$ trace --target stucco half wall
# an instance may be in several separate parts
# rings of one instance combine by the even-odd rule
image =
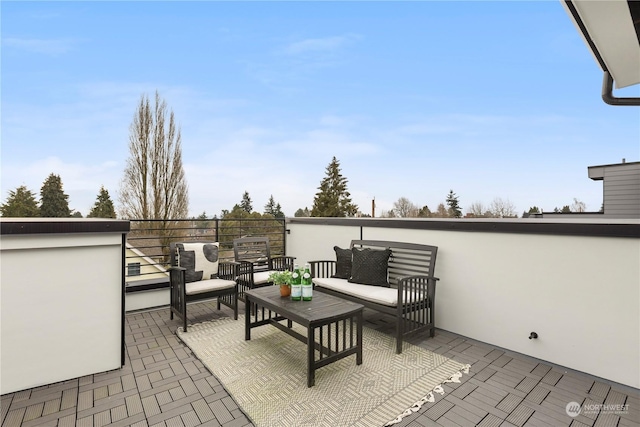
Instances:
[[[436,270],[438,276],[436,322],[438,328],[636,388],[640,385],[640,220],[587,221],[505,220],[410,220],[298,218],[288,221],[287,254],[297,257],[298,261],[335,259],[333,246],[347,247],[352,239],[387,240],[431,244],[439,247]],[[530,332],[537,332],[539,339],[529,339]]]

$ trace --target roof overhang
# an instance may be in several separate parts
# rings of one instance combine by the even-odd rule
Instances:
[[[603,180],[605,176],[605,170],[613,170],[617,172],[621,172],[621,168],[623,170],[629,168],[637,168],[638,165],[640,165],[640,162],[626,162],[624,158],[622,163],[602,165],[590,166],[588,168],[588,175],[590,179],[595,180]]]
[[[612,105],[640,105],[640,98],[616,98],[613,94],[614,82],[617,89],[628,87],[640,83],[640,2],[633,0],[560,0],[563,6],[576,26],[595,59],[604,71],[602,94],[604,101]]]

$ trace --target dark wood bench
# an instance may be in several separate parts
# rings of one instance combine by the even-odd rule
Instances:
[[[377,240],[352,240],[349,249],[358,248],[370,248],[374,250],[391,249],[391,254],[388,260],[388,276],[389,288],[368,284],[351,283],[351,279],[331,277],[336,274],[336,260],[319,260],[310,262],[315,291],[326,293],[359,303],[370,309],[394,316],[396,320],[396,352],[401,354],[403,338],[417,332],[428,330],[432,338],[435,333],[435,294],[437,277],[434,277],[437,251],[437,246],[420,244]]]

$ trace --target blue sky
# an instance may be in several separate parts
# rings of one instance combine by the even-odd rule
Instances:
[[[354,202],[368,214],[374,197],[379,210],[389,210],[400,197],[435,210],[451,189],[457,194],[463,211],[477,201],[487,206],[496,198],[511,201],[519,215],[533,204],[547,211],[573,203],[574,197],[585,203],[588,211],[598,211],[602,202],[602,182],[588,179],[587,166],[640,160],[640,109],[608,106],[600,98],[602,73],[559,1],[302,2],[1,2],[1,49],[1,186],[3,203],[10,191],[23,184],[37,194],[49,173],[60,175],[71,207],[86,216],[103,184],[116,203],[127,156],[129,129],[140,96],[158,91],[173,112],[181,128],[183,161],[190,192],[190,215],[217,214],[241,201],[243,192],[248,190],[255,210],[262,211],[271,194],[289,217],[299,208],[312,207],[313,197],[333,156],[338,158]],[[638,96],[638,87],[615,92],[619,96]]]

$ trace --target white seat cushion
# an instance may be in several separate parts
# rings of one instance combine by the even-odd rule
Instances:
[[[186,283],[185,291],[187,295],[192,295],[212,291],[221,290],[229,288],[233,288],[236,284],[236,282],[231,280],[219,279],[208,279],[194,282]]]
[[[254,273],[254,284],[257,285],[264,284],[269,282],[268,278],[270,274],[274,272],[275,271],[260,271],[262,272],[258,272]]]
[[[346,279],[334,278],[314,278],[313,281],[315,285],[360,298],[369,301],[392,307],[397,306],[397,298],[398,290],[395,288],[391,288],[379,286],[357,284],[348,282]]]

